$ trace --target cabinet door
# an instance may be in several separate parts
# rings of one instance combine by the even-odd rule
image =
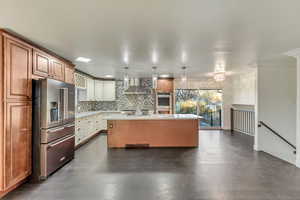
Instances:
[[[65,82],[67,83],[74,84],[74,67],[67,65],[65,65]]]
[[[114,101],[115,99],[115,81],[103,81],[103,100],[106,101]]]
[[[5,158],[4,164],[5,168],[5,179],[4,181],[5,185],[5,189],[21,181],[31,174],[31,140],[32,138],[31,123],[32,107],[31,102],[20,102],[18,103],[6,103],[6,109],[5,114],[6,120],[5,129],[6,131],[4,136],[5,146],[4,150]]]
[[[53,78],[57,80],[64,81],[64,71],[65,71],[64,67],[64,63],[63,62],[56,59],[52,59],[51,66],[51,74]]]
[[[6,88],[6,98],[13,99],[24,99],[26,100],[31,99],[32,83],[31,84],[32,62],[32,48],[24,43],[18,41],[12,40],[14,39],[8,36],[5,40],[4,54],[5,54],[4,66],[5,74],[5,83],[4,88]]]
[[[33,52],[33,74],[44,77],[46,77],[50,76],[51,58],[50,56],[45,53],[42,52],[38,50],[34,49]]]
[[[87,101],[93,101],[95,100],[94,91],[95,87],[94,89],[94,80],[89,78],[87,80]]]
[[[95,80],[95,98],[97,101],[101,101],[103,98],[103,81]]]
[[[173,80],[171,79],[158,79],[157,87],[156,91],[158,92],[165,93],[173,93]]]

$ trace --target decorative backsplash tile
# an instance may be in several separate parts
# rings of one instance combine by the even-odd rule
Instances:
[[[78,102],[76,109],[77,113],[90,111],[103,110],[103,111],[108,110],[128,110],[145,109],[154,110],[154,106],[155,98],[154,94],[140,95],[125,95],[124,92],[123,81],[121,80],[117,80],[116,83],[116,101],[84,101]],[[145,88],[150,89],[152,88],[152,82],[151,78],[144,78],[140,79],[140,85]]]

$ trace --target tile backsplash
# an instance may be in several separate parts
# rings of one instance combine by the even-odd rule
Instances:
[[[117,110],[138,109],[136,108],[154,110],[154,105],[155,99],[154,94],[140,95],[125,95],[124,92],[123,81],[119,80],[116,80],[116,100],[114,101],[81,101],[77,103],[76,110],[77,113],[91,111],[103,110],[103,111]],[[150,89],[152,88],[152,82],[151,78],[141,78],[140,81],[141,86]]]

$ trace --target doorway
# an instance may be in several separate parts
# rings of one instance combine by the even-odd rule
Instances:
[[[222,114],[223,94],[221,89],[175,89],[175,114],[193,114],[204,117],[200,121],[200,125],[202,129],[221,129],[222,125]]]

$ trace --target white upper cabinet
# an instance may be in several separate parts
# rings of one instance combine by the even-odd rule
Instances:
[[[96,101],[101,101],[103,98],[103,81],[95,80],[95,97]]]
[[[95,96],[97,101],[115,101],[116,98],[115,97],[116,90],[115,87],[115,81],[105,81],[95,80]]]
[[[115,81],[104,81],[103,84],[103,100],[106,101],[114,101],[115,99],[115,92],[116,94],[115,85]]]
[[[85,100],[90,101],[95,101],[95,85],[94,81],[95,83],[94,79],[87,78],[87,88],[86,86],[87,94],[87,99]]]

